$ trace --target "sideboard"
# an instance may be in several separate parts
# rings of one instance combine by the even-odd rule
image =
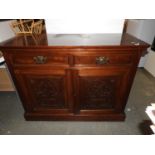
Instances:
[[[95,121],[123,121],[125,118],[125,113],[124,111],[140,58],[142,54],[149,46],[148,44],[128,34],[110,34],[68,35],[53,35],[44,33],[38,36],[17,36],[0,44],[0,49],[3,53],[7,66],[11,74],[15,86],[25,110],[25,114],[24,115],[26,120],[50,120]]]

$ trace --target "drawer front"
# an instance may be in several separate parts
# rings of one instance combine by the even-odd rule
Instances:
[[[34,53],[35,54],[31,53],[21,54],[15,54],[17,55],[13,54],[11,56],[11,61],[13,65],[36,65],[40,64],[45,65],[68,65],[68,56],[64,55],[49,54],[45,53],[41,52],[43,53],[36,53],[38,54]]]
[[[132,64],[132,63],[134,60],[134,55],[132,54],[111,54],[105,53],[107,54],[99,54],[91,55],[93,54],[83,55],[76,55],[74,58],[74,64],[77,65],[98,65],[96,66],[105,65],[123,65],[128,64],[126,65]]]

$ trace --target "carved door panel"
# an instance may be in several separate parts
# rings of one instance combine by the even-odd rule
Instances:
[[[75,101],[75,105],[74,109],[75,113],[85,114],[89,114],[91,113],[96,114],[100,113],[113,112],[118,112],[122,109],[123,95],[125,95],[126,80],[128,79],[129,70],[124,68],[113,69],[109,67],[110,68],[100,69],[84,69],[78,70],[73,72],[74,78],[74,85]]]
[[[69,82],[69,77],[68,73],[64,70],[54,70],[50,69],[51,70],[29,70],[23,71],[25,70],[16,70],[15,73],[17,81],[17,83],[21,89],[19,92],[21,95],[28,110],[32,112],[36,111],[39,112],[39,111],[44,112],[49,112],[54,113],[55,111],[58,115],[59,111],[61,113],[66,113],[70,112],[70,108],[68,96],[67,86]]]

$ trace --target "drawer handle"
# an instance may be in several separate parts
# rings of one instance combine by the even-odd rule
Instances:
[[[109,58],[107,57],[96,57],[96,64],[107,64],[109,62]]]
[[[35,56],[37,57],[33,57],[33,58],[37,65],[38,64],[42,64],[46,63],[47,57],[43,56]]]

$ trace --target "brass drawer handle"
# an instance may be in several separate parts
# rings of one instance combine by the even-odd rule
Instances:
[[[103,56],[99,57],[96,57],[96,64],[107,64],[109,62],[109,58],[107,57],[103,57],[105,56],[101,57]]]
[[[43,56],[35,56],[37,57],[33,57],[33,61],[34,60],[36,64],[42,64],[46,63],[47,57]]]

